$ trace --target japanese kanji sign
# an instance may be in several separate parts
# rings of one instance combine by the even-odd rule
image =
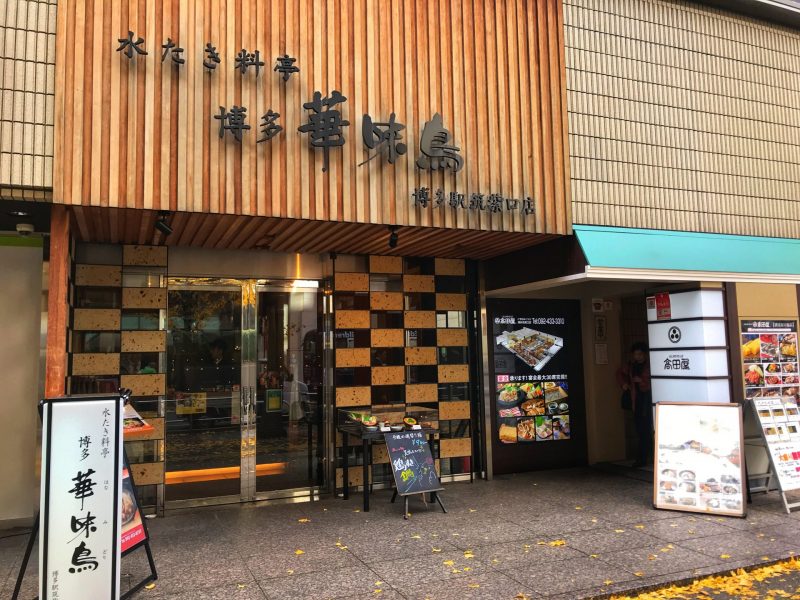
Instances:
[[[74,600],[89,598],[119,598],[121,465],[122,449],[122,400],[115,396],[65,398],[45,401],[43,405],[41,528],[39,565],[40,579],[39,597],[43,600]]]

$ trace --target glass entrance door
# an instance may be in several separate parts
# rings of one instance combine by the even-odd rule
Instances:
[[[167,397],[165,409],[166,423],[165,480],[167,501],[241,495],[242,420],[244,406],[242,388],[242,289],[238,284],[223,285],[178,285],[168,290]]]
[[[256,330],[257,380],[254,385],[256,393],[253,420],[255,431],[255,494],[261,495],[279,490],[311,488],[323,484],[322,401],[322,354],[323,320],[316,282],[294,282],[286,285],[260,285],[257,289],[257,321]]]
[[[323,401],[322,303],[316,282],[259,282],[252,280],[184,279],[174,278],[169,281],[168,300],[167,386],[165,451],[166,471],[166,501],[191,503],[248,500],[278,496],[307,494],[324,484]]]

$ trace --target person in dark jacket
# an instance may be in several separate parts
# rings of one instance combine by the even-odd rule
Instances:
[[[632,344],[630,360],[617,371],[617,380],[622,390],[630,393],[632,408],[634,416],[634,423],[638,440],[638,457],[633,467],[641,467],[649,462],[652,445],[653,422],[652,417],[653,413],[651,387],[651,376],[648,358],[648,346],[642,342]]]

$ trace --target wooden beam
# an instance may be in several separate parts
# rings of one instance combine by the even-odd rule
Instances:
[[[53,205],[51,212],[48,307],[48,320],[46,352],[45,397],[54,397],[64,395],[66,391],[67,359],[67,332],[69,324],[69,284],[70,262],[70,218],[67,207],[59,205]]]

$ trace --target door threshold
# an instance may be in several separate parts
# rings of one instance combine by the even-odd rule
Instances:
[[[320,488],[300,488],[257,493],[255,497],[250,499],[244,499],[238,495],[165,501],[165,511],[181,510],[185,509],[236,504],[283,504],[318,501],[324,493]]]

